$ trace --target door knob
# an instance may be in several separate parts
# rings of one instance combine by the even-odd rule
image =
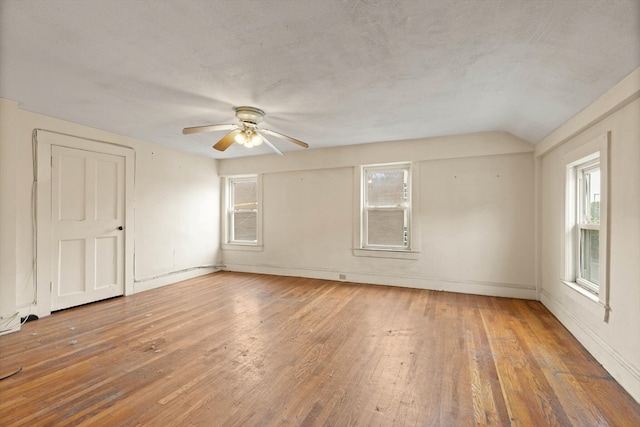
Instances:
[[[123,230],[123,226],[119,226],[118,229],[118,230],[122,231]]]

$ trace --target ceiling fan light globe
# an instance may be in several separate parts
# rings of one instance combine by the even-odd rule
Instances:
[[[245,145],[248,141],[248,139],[247,134],[243,131],[241,131],[234,136],[234,140],[241,145]]]
[[[252,147],[258,146],[262,144],[263,142],[262,138],[256,133],[253,133],[250,138],[249,141],[250,142]]]

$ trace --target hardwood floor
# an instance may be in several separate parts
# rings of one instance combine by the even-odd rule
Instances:
[[[221,272],[162,288],[67,310],[24,325],[22,331],[0,337],[0,376],[24,366],[24,370],[0,382],[0,425],[227,426],[461,426],[469,425],[560,426],[640,426],[640,407],[539,302],[287,277]]]

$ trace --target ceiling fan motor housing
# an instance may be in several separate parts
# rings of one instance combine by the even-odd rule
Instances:
[[[241,122],[256,125],[261,122],[262,122],[265,114],[262,110],[252,107],[242,106],[235,108],[236,116]]]

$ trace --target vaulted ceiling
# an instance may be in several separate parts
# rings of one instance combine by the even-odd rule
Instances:
[[[17,101],[22,109],[220,159],[271,152],[264,145],[251,150],[235,145],[222,154],[210,148],[225,131],[183,136],[182,127],[236,122],[233,106],[250,105],[266,111],[265,126],[309,143],[314,148],[498,130],[502,130],[535,144],[640,65],[640,0],[467,1],[389,0],[301,1],[130,0],[0,0],[0,97]],[[283,151],[302,149],[292,143],[272,140]]]

